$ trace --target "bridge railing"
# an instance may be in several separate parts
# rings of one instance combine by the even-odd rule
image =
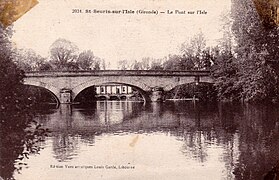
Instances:
[[[210,75],[210,71],[206,70],[188,71],[176,71],[156,70],[92,70],[90,71],[35,71],[27,72],[24,74],[28,77],[30,77],[53,76],[57,77],[58,76],[208,76]]]

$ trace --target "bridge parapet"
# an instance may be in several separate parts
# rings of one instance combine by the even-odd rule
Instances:
[[[206,70],[200,71],[172,71],[152,70],[97,70],[91,71],[51,71],[39,72],[37,71],[27,72],[24,74],[28,77],[45,77],[43,76],[52,77],[63,77],[88,76],[208,76],[210,75],[210,71],[204,71]]]

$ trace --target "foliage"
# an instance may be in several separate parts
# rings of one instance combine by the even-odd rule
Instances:
[[[156,59],[148,57],[143,57],[141,61],[137,61],[137,60],[132,61],[124,60],[118,61],[118,69],[121,70],[163,70],[163,59]]]
[[[21,108],[20,106],[22,105],[21,101],[23,101],[23,92],[19,91],[22,85],[21,83],[23,79],[24,75],[23,71],[20,70],[12,60],[12,53],[11,49],[10,38],[12,34],[12,29],[10,28],[4,29],[0,26],[0,100],[1,98],[0,105],[0,112],[9,109],[14,109]]]
[[[168,60],[163,63],[163,66],[164,70],[178,70],[183,69],[183,64],[180,62],[182,61],[181,56],[177,55],[169,55],[168,58]]]
[[[18,68],[16,63],[13,62],[14,55],[12,49],[10,38],[12,34],[12,30],[10,27],[5,29],[0,25],[0,101],[0,148],[0,176],[6,179],[13,179],[14,170],[20,170],[22,163],[19,161],[24,158],[28,158],[29,153],[35,153],[39,151],[38,147],[35,143],[42,140],[41,137],[46,131],[40,128],[37,123],[31,131],[25,131],[31,121],[31,114],[27,114],[27,110],[30,105],[24,91],[22,91],[23,87],[22,82],[24,75],[23,71]]]
[[[127,69],[134,70],[207,70],[211,67],[214,62],[213,54],[210,48],[206,46],[206,41],[204,36],[201,32],[192,38],[189,42],[186,42],[181,45],[181,54],[170,54],[163,58],[156,59],[148,57],[143,58],[141,61],[134,60],[131,64],[128,63],[132,61],[124,60],[118,62],[118,69],[125,70],[129,70]]]
[[[91,50],[86,50],[80,53],[78,51],[78,47],[74,43],[64,39],[59,38],[53,43],[50,48],[50,52],[51,54],[49,58],[43,57],[37,54],[31,49],[14,49],[12,55],[12,59],[21,70],[28,71],[42,71],[63,70],[67,71],[70,70],[95,70],[106,69],[106,64],[104,60],[94,55]]]
[[[232,30],[237,42],[235,50],[238,66],[238,79],[237,83],[242,89],[241,96],[244,101],[255,102],[269,100],[274,101],[278,101],[278,72],[268,63],[271,61],[278,61],[279,57],[278,46],[279,46],[278,37],[278,28],[270,26],[266,26],[260,18],[252,1],[251,0],[247,1],[233,0],[232,17],[234,20]]]
[[[183,54],[182,63],[181,61],[182,66],[180,66],[185,68],[181,70],[187,70],[194,69],[199,70],[208,69],[211,65],[212,61],[213,63],[211,52],[209,47],[206,47],[206,41],[204,36],[201,32],[197,34],[192,38],[191,37],[190,42],[186,42],[182,44],[181,49],[181,50]]]
[[[13,179],[14,170],[19,172],[26,164],[21,161],[24,159],[28,159],[30,154],[38,154],[41,149],[38,143],[42,142],[49,133],[48,129],[43,129],[40,124],[32,120],[33,116],[29,113],[21,111],[15,112],[6,111],[6,112],[1,114],[0,121],[1,119],[0,126],[0,140],[1,138],[0,145],[1,145],[0,152],[0,177],[3,177],[5,179]]]
[[[78,48],[74,43],[73,43],[65,39],[59,38],[51,45],[50,50],[51,57],[51,62],[55,67],[55,69],[64,70],[77,70],[78,68],[78,67],[75,62],[76,62],[78,55],[77,56]]]
[[[256,11],[255,5],[252,0],[243,1],[239,0],[234,0],[232,3],[232,12],[230,16],[224,16],[223,21],[224,22],[223,29],[224,35],[221,41],[216,54],[215,63],[213,70],[213,76],[215,80],[215,86],[218,93],[219,100],[224,100],[237,101],[242,100],[248,102],[257,102],[270,101],[277,102],[279,97],[278,83],[278,65],[279,53],[278,49],[279,45],[278,38],[278,29],[271,24],[267,26],[265,20],[260,18]]]
[[[37,71],[50,71],[54,70],[54,69],[51,63],[47,61],[44,62],[40,65],[38,69],[34,69]]]
[[[163,68],[162,61],[163,63],[162,59],[153,59],[153,62],[152,60],[150,70],[163,70]]]
[[[25,71],[34,71],[38,70],[43,66],[45,65],[46,59],[39,55],[34,52],[34,51],[30,49],[24,50],[26,49],[15,49],[13,55],[13,60],[19,68]]]
[[[101,59],[95,56],[94,55],[92,51],[90,50],[86,50],[88,51],[84,51],[80,53],[78,57],[76,62],[79,68],[79,69],[84,70],[100,70],[101,68]]]
[[[131,65],[131,69],[136,70],[141,70],[142,69],[141,64],[141,63],[135,60],[136,61],[133,61]]]
[[[118,63],[118,69],[123,70],[127,70],[128,68],[128,61],[126,60],[120,60],[122,61],[118,61],[117,65]]]
[[[214,84],[215,88],[217,92],[217,96],[219,100],[222,100],[237,101],[241,99],[240,95],[241,91],[241,88],[238,82],[238,63],[237,65],[236,60],[233,56],[231,51],[227,50],[223,51],[219,51],[216,60],[215,59],[215,64],[212,69],[212,75],[215,81]]]
[[[141,63],[142,69],[145,70],[149,70],[150,68],[150,62],[153,60],[149,59],[151,58],[145,57],[143,59],[142,57]]]

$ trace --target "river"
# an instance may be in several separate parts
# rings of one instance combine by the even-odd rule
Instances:
[[[270,171],[279,159],[279,112],[277,107],[263,105],[259,106],[235,104],[205,104],[184,101],[145,104],[141,102],[121,101],[100,101],[85,107],[81,106],[61,105],[58,109],[44,108],[36,111],[31,118],[43,129],[47,130],[46,135],[38,141],[29,144],[37,148],[33,151],[29,150],[27,158],[22,154],[27,148],[26,142],[18,147],[16,142],[23,142],[19,140],[14,142],[10,140],[2,141],[0,149],[6,147],[6,151],[1,150],[3,157],[6,152],[6,162],[13,162],[2,165],[7,167],[2,169],[1,176],[8,179],[25,180],[55,180],[70,179],[74,180],[93,179],[132,179],[139,180],[190,179],[204,179],[208,180],[225,179],[262,179],[265,174]],[[18,150],[20,153],[11,155],[7,147],[14,151]],[[35,133],[34,137],[38,139],[39,134]]]

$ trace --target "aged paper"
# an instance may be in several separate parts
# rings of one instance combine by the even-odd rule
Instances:
[[[241,174],[242,166],[238,165],[243,153],[250,144],[241,143],[241,135],[238,130],[242,115],[236,107],[227,109],[212,103],[207,106],[199,105],[196,100],[196,89],[200,82],[213,83],[206,68],[200,69],[201,78],[185,72],[156,72],[156,63],[163,64],[169,57],[183,56],[183,48],[190,52],[194,46],[198,49],[206,42],[206,47],[211,48],[219,45],[224,35],[224,26],[232,22],[224,20],[231,12],[231,0],[113,0],[18,0],[9,2],[1,1],[0,21],[5,28],[10,28],[14,31],[11,40],[13,48],[28,55],[18,58],[16,63],[25,62],[26,76],[23,82],[27,85],[39,87],[45,90],[46,96],[39,90],[32,90],[44,100],[50,99],[52,107],[42,108],[38,111],[32,113],[32,118],[37,124],[25,129],[29,133],[33,127],[37,130],[33,140],[17,138],[20,145],[12,148],[22,152],[11,157],[4,178],[22,180],[50,180],[71,179],[75,180],[92,179],[133,179],[137,180],[144,179],[151,180],[172,179],[176,180],[189,179],[236,179],[235,172]],[[59,56],[63,48],[60,43],[65,43],[73,52],[63,52],[66,58],[77,60],[84,54],[94,56],[95,64],[82,64],[85,68],[78,71],[74,63],[70,62],[68,68],[57,66],[54,71],[48,63]],[[151,99],[161,100],[162,90],[169,91],[175,89],[174,96],[169,102],[146,103],[146,97],[140,93],[151,93]],[[189,97],[176,98],[179,90],[172,84],[187,80],[196,86],[190,86]],[[74,99],[85,100],[93,97],[100,98],[96,102],[82,106]],[[203,37],[201,45],[190,40],[194,37]],[[132,70],[119,78],[122,70]],[[273,21],[278,24],[278,16],[273,14]],[[155,71],[146,72],[152,65]],[[148,62],[138,67],[138,62]],[[260,17],[266,17],[265,10]],[[263,6],[257,4],[257,10]],[[138,74],[143,74],[148,77],[142,77]],[[256,112],[245,112],[249,115]],[[80,98],[79,93],[85,95]],[[33,61],[34,56],[37,62]]]

